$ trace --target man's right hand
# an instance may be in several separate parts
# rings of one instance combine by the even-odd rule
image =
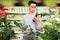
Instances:
[[[26,26],[24,25],[21,27],[24,29],[26,29]]]

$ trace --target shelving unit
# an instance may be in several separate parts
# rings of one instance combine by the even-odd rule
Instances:
[[[14,8],[17,8],[13,10],[11,10],[11,8],[9,6],[10,10],[9,11],[7,11],[8,13],[7,13],[7,19],[8,21],[11,21],[11,25],[15,26],[15,27],[13,27],[14,33],[18,35],[18,40],[22,40],[23,39],[23,33],[21,31],[19,31],[19,27],[16,27],[16,25],[14,25],[14,21],[17,21],[20,22],[21,20],[23,20],[23,17],[21,18],[21,16],[22,16],[26,14],[26,12],[24,13],[24,12],[20,12],[19,10],[22,10],[19,7],[14,7]],[[16,11],[17,10],[17,12],[14,12],[14,10]],[[14,40],[17,40],[16,38]],[[13,7],[12,7],[13,8]],[[11,11],[12,11],[12,12]],[[19,11],[19,12],[18,11]],[[15,29],[14,29],[15,28]]]

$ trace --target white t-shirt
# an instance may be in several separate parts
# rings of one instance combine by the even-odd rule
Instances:
[[[23,23],[24,25],[30,25],[34,32],[36,31],[36,27],[39,26],[38,28],[40,28],[40,26],[39,26],[40,24],[36,26],[35,22],[33,22],[33,19],[34,19],[35,15],[37,15],[35,13],[30,15],[30,14],[26,14],[26,15],[25,14],[23,19]]]

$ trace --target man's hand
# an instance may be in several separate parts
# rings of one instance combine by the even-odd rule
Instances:
[[[24,29],[26,29],[26,26],[24,25],[21,27]]]
[[[36,24],[39,24],[40,23],[40,19],[36,17],[34,17],[34,20]]]

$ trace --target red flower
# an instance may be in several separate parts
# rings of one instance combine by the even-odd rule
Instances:
[[[5,10],[9,10],[7,8],[4,8],[0,9],[0,17],[4,16],[5,14]]]

